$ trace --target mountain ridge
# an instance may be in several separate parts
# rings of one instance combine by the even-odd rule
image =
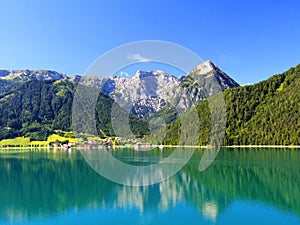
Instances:
[[[0,98],[0,127],[2,131],[0,135],[0,139],[21,136],[30,137],[35,140],[43,140],[50,134],[57,130],[72,131],[72,127],[71,116],[72,100],[78,84],[98,88],[100,92],[100,96],[97,104],[97,128],[102,135],[113,135],[114,133],[111,125],[110,116],[110,109],[114,100],[122,107],[126,109],[122,104],[124,98],[130,104],[134,103],[130,111],[132,124],[136,135],[142,135],[147,133],[147,121],[140,120],[134,117],[144,118],[148,115],[153,115],[168,105],[168,98],[173,92],[162,93],[166,90],[172,90],[180,86],[185,79],[191,75],[188,75],[183,78],[178,78],[165,72],[157,70],[147,71],[137,71],[133,77],[129,78],[115,77],[88,77],[74,76],[70,78],[66,74],[45,70],[36,70],[32,71],[28,70],[1,70],[0,87],[1,87]],[[169,123],[176,119],[176,113],[165,119]],[[188,83],[181,89],[187,92],[190,91]],[[117,102],[121,94],[121,101]]]
[[[180,89],[183,95],[193,102],[186,105],[180,104],[185,110],[217,92],[230,88],[239,86],[236,82],[220,69],[212,62],[207,60],[196,66],[192,72],[184,76],[178,78],[166,72],[159,70],[144,71],[138,70],[134,76],[126,78],[115,76],[104,77],[100,76],[91,77],[75,75],[70,77],[64,74],[49,70],[0,70],[0,86],[3,90],[2,96],[6,93],[10,86],[19,85],[14,82],[20,82],[32,80],[66,80],[84,85],[96,87],[108,96],[112,98],[120,104],[127,108],[131,107],[130,112],[140,118],[147,118],[151,116],[164,108],[177,91],[176,90]],[[203,89],[206,84],[207,89],[215,89],[210,91],[209,90],[207,95],[203,94]],[[217,89],[214,87],[208,87],[207,83],[216,83]],[[197,83],[197,87],[186,88]]]
[[[22,80],[22,79],[27,81],[28,80],[65,80],[70,78],[65,74],[61,73],[51,70],[30,70],[26,69],[28,70],[0,70],[0,79],[5,80],[11,80],[15,81],[18,80]]]

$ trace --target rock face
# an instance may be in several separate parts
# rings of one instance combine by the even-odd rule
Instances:
[[[173,104],[180,105],[181,108],[187,108],[198,103],[206,98],[226,89],[239,86],[234,80],[227,75],[214,64],[210,61],[205,61],[197,66],[192,72],[185,76],[178,78],[165,72],[157,70],[147,72],[145,71],[137,71],[135,75],[129,78],[113,77],[82,77],[79,82],[88,85],[96,87],[100,89],[107,95],[111,97],[124,108],[140,118],[148,117],[165,107],[169,102],[173,102]]]
[[[199,74],[197,75],[214,76],[215,78],[218,82],[223,91],[224,90],[228,88],[231,88],[239,86],[240,85],[236,82],[219,68],[213,63],[209,60],[204,62],[203,63],[198,65],[195,69],[196,72],[197,70]]]
[[[201,101],[207,98],[225,90],[225,89],[237,87],[240,85],[210,61],[205,61],[194,68],[193,71],[183,78],[180,84],[180,86],[184,89],[188,99],[190,99],[193,105],[197,104]]]
[[[128,109],[131,105],[132,107],[131,112],[141,118],[146,116],[147,117],[163,108],[166,105],[166,101],[170,98],[169,94],[167,90],[171,90],[178,86],[179,82],[176,77],[162,71],[152,71],[148,72],[142,71],[138,71],[133,77],[126,80],[119,85],[117,87],[111,95],[120,105]]]

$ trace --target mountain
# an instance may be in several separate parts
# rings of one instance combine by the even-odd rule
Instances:
[[[217,83],[221,91],[239,85],[235,82],[211,62],[206,61],[195,68],[191,73],[184,77],[178,78],[160,70],[148,71],[137,71],[133,77],[129,78],[123,78],[114,76],[108,77],[88,77],[74,76],[70,78],[64,74],[53,71],[45,70],[0,70],[0,128],[2,131],[0,134],[0,139],[21,136],[29,137],[34,140],[44,140],[47,136],[60,130],[65,131],[72,131],[72,105],[75,91],[78,84],[82,84],[88,87],[96,87],[102,91],[99,95],[95,112],[98,133],[102,136],[109,135],[114,135],[111,120],[111,111],[113,102],[115,102],[122,108],[130,113],[130,124],[134,134],[138,136],[143,135],[149,132],[148,124],[148,119],[161,115],[165,118],[166,123],[170,123],[177,118],[176,110],[174,113],[174,105],[177,105],[184,109],[186,109],[213,95],[214,87],[213,83]],[[202,87],[196,82],[205,80],[205,85]],[[208,93],[204,93],[203,87],[207,87]],[[83,120],[82,127],[86,126]],[[147,120],[140,120],[145,117]],[[187,99],[192,99],[190,103]],[[173,101],[173,106],[169,103]]]
[[[194,105],[212,95],[212,93],[206,95],[201,92],[201,83],[198,79],[205,80],[210,79],[217,83],[221,91],[230,88],[238,86],[236,82],[228,76],[210,61],[205,61],[197,66],[189,75],[178,78],[165,72],[157,70],[151,71],[137,71],[133,77],[125,78],[115,76],[107,77],[103,77],[99,76],[95,77],[80,76],[76,75],[71,78],[64,74],[48,70],[0,70],[0,84],[1,90],[0,95],[4,96],[7,92],[18,86],[23,82],[34,80],[48,81],[65,80],[99,88],[102,92],[116,101],[123,107],[127,109],[134,115],[140,118],[147,118],[164,108],[174,97],[174,93],[180,95],[190,93],[187,95]],[[191,107],[191,105],[181,105],[182,108],[186,109]],[[198,87],[194,86],[198,81]],[[178,89],[181,89],[179,94]]]
[[[212,86],[213,83],[215,83],[221,91],[225,91],[223,90],[230,88],[237,87],[240,85],[230,77],[219,68],[213,63],[211,61],[207,60],[195,67],[186,77],[182,78],[181,86],[185,87],[188,86],[195,88],[192,92],[198,91],[200,90],[196,90],[197,88],[201,88],[206,87],[206,89],[211,91],[210,92],[209,94],[210,96],[216,91],[211,88],[217,88]],[[204,82],[205,80],[206,84],[202,82]]]
[[[112,98],[125,108],[130,107],[130,111],[135,115],[141,118],[146,117],[153,113],[158,111],[166,105],[167,95],[166,89],[174,88],[180,84],[177,78],[169,74],[162,71],[157,70],[155,71],[137,71],[133,77],[127,78],[115,77],[117,76],[109,77],[84,77],[79,81],[81,84],[93,86],[99,88],[104,93]]]
[[[128,109],[133,114],[140,118],[147,118],[163,109],[172,101],[177,104],[182,104],[179,106],[185,110],[189,108],[193,105],[197,105],[201,101],[225,89],[239,86],[234,80],[227,75],[214,64],[210,61],[205,61],[197,66],[192,72],[185,76],[178,78],[165,72],[157,70],[151,71],[137,71],[133,77],[127,78],[115,77],[80,77],[82,78],[76,77],[77,81],[85,85],[93,86],[99,88],[104,93],[111,97],[123,107]],[[192,102],[189,104],[183,104],[179,99],[183,96]],[[207,94],[203,92],[203,87],[209,90]],[[174,99],[175,95],[178,99]]]
[[[231,89],[226,89],[223,93],[226,105],[226,109],[227,121],[225,135],[224,145],[300,145],[300,119],[299,115],[300,103],[300,96],[299,92],[300,84],[300,64],[284,73],[272,76],[271,78],[253,85],[242,86]],[[196,106],[198,112],[201,126],[199,136],[199,145],[206,145],[209,140],[209,136],[211,129],[211,116],[208,102],[206,99]],[[164,140],[164,144],[175,144],[179,142],[180,126],[180,120],[177,120],[168,126],[167,134]]]

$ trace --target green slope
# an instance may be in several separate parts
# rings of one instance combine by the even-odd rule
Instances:
[[[284,73],[276,75],[266,80],[254,85],[244,86],[225,90],[223,93],[227,109],[227,117],[226,132],[224,141],[224,145],[300,145],[300,121],[299,117],[300,101],[300,95],[299,91],[300,85],[300,64],[296,67],[291,69]],[[211,126],[211,122],[210,111],[208,102],[207,100],[200,103],[197,107],[201,125],[199,145],[205,145],[208,143]],[[178,120],[168,126],[168,131],[164,141],[165,144],[174,144],[178,143],[180,131],[180,121]]]
[[[0,139],[7,138],[11,138],[19,136],[26,136],[31,138],[34,140],[44,140],[55,130],[62,130],[69,131],[71,127],[71,119],[70,121],[72,98],[74,87],[73,83],[67,82],[33,81],[30,81],[24,83],[0,99],[0,129],[1,127]]]
[[[10,90],[6,90],[6,94],[0,97],[0,140],[3,139],[18,137],[23,136],[28,137],[32,140],[46,140],[48,136],[59,131],[72,131],[72,110],[73,98],[76,88],[76,83],[65,81],[39,81],[35,80],[22,83]],[[95,115],[98,132],[100,136],[110,135],[114,135],[110,119],[112,103],[114,101],[100,92],[95,111]],[[135,135],[147,134],[147,123],[133,116],[130,116],[130,124]]]

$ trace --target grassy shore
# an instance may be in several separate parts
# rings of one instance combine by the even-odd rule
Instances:
[[[46,141],[31,141],[30,138],[22,137],[18,137],[11,139],[5,139],[0,141],[0,149],[5,149],[9,148],[20,149],[41,148],[45,148],[49,146],[53,146],[53,143],[64,143],[68,142],[69,143],[73,143],[72,147],[73,146],[80,141],[82,142],[84,140],[66,136],[68,137],[61,136],[57,134],[52,134],[52,135],[48,137]],[[221,146],[219,147],[226,148],[289,148],[293,149],[293,148],[297,149],[300,148],[300,146],[290,145],[238,145],[235,145],[231,146]],[[133,148],[136,146],[135,142],[131,143],[119,143],[115,143],[114,141],[113,146],[115,148],[121,148],[125,146],[129,148]],[[176,147],[199,148],[209,148],[209,146],[191,146],[169,145],[164,145],[163,147]],[[101,141],[99,137],[87,137],[87,140],[91,140],[96,141],[94,140]],[[155,147],[161,147],[157,145],[155,145],[148,146],[152,148]]]
[[[75,138],[73,138],[63,137],[56,134],[52,134],[52,135],[48,137],[46,141],[31,141],[30,138],[22,137],[17,137],[13,139],[5,139],[0,141],[0,148],[7,147],[45,147],[51,144],[51,143],[60,142],[72,142],[76,143],[78,140]]]
[[[53,141],[48,141],[52,139],[50,139],[46,141],[31,141],[33,142],[27,141],[29,140],[24,141],[25,138],[18,138],[14,139],[10,139],[2,140],[0,143],[0,150],[9,149],[33,149],[31,148],[40,149],[44,149],[48,148]],[[279,145],[236,145],[232,146],[219,146],[222,148],[275,148],[281,148],[296,149],[300,149],[300,146],[295,146],[291,145],[287,146]],[[163,145],[164,148],[193,148],[206,149],[212,148],[209,146],[190,146],[168,145]],[[113,148],[118,149],[124,148],[124,146],[127,148],[135,148],[135,144],[126,144],[124,145],[113,145]],[[158,148],[161,146],[157,145],[151,145],[150,148]],[[79,146],[75,148],[85,148],[87,147]],[[75,140],[73,139],[69,139],[69,141],[75,142]],[[65,139],[60,139],[61,142],[65,141]],[[1,145],[4,143],[6,145]],[[15,140],[12,142],[10,141]]]

